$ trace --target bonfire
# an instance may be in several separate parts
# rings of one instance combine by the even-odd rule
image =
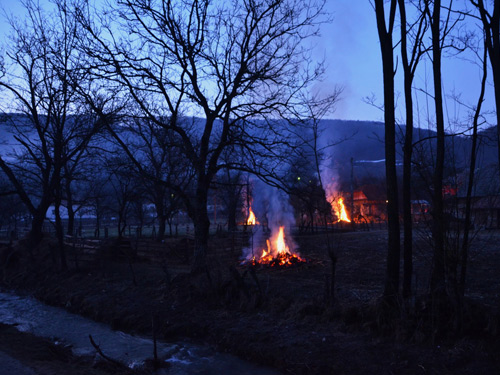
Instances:
[[[267,249],[262,249],[259,255],[255,255],[245,263],[249,262],[253,265],[267,265],[272,267],[275,266],[290,266],[299,263],[306,262],[306,260],[290,249],[285,240],[285,227],[280,225],[278,234],[274,236],[266,241]]]

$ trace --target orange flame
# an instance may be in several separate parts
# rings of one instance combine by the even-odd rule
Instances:
[[[284,226],[280,226],[278,236],[276,240],[276,247],[278,255],[279,256],[280,254],[289,253],[289,251],[288,247],[285,242],[284,237]]]
[[[346,211],[342,196],[341,198],[340,196],[336,205],[336,207],[334,206],[335,213],[338,218],[338,222],[342,221],[347,222],[351,222],[348,217]]]
[[[259,258],[254,257],[251,261],[253,265],[259,264],[263,264],[273,266],[290,266],[296,263],[304,262],[307,261],[296,254],[291,252],[289,247],[286,243],[285,238],[284,226],[280,226],[278,234],[275,238],[270,241],[268,240],[266,241],[267,245],[267,250],[263,249],[261,254]]]
[[[249,215],[247,221],[247,225],[255,225],[260,223],[256,220],[256,218],[254,212],[253,213],[252,209],[250,205],[249,211]]]

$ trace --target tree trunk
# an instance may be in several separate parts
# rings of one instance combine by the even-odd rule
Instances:
[[[126,228],[126,224],[124,219],[123,218],[123,214],[120,212],[118,216],[118,237],[120,240],[123,236],[124,232]]]
[[[411,209],[411,174],[412,144],[413,124],[409,125],[407,121],[405,138],[405,142],[403,174],[403,215],[404,237],[404,262],[403,285],[403,297],[407,298],[411,296],[411,289],[413,269],[413,250],[412,246],[413,242],[413,238],[412,234],[413,228]],[[406,101],[406,106],[411,105],[412,99]],[[407,115],[407,120],[409,116]]]
[[[496,111],[497,125],[497,137],[498,167],[500,172],[500,4],[498,1],[494,1],[493,12],[490,18],[483,17],[486,11],[483,1],[479,1],[481,9],[483,25],[486,33],[486,47],[487,47],[490,60],[490,64],[492,69],[494,86]]]
[[[434,4],[431,22],[432,40],[432,57],[434,93],[436,118],[436,161],[433,179],[434,195],[433,199],[434,203],[433,214],[433,235],[434,243],[433,266],[431,278],[431,292],[434,294],[441,294],[445,293],[445,260],[444,237],[445,236],[444,219],[443,182],[445,150],[445,142],[444,119],[442,90],[441,63],[441,47],[440,20],[441,0],[436,0]]]
[[[68,215],[67,234],[73,236],[75,235],[74,222],[75,224],[75,212],[72,206],[72,202],[73,201],[69,200],[68,201],[67,209]]]
[[[56,230],[56,237],[58,242],[58,246],[60,262],[61,269],[66,270],[67,268],[66,255],[64,245],[64,230],[61,216],[60,212],[61,204],[61,198],[60,189],[56,189],[55,200],[55,208]]]
[[[407,48],[406,13],[404,0],[398,0],[400,12],[401,24],[401,47],[402,61],[404,73],[404,87],[406,114],[406,120],[404,148],[403,173],[403,215],[404,237],[404,261],[403,288],[402,292],[403,298],[407,298],[411,296],[411,283],[413,270],[412,247],[413,240],[412,233],[413,228],[411,210],[411,169],[413,138],[413,111],[412,88],[413,75],[408,58]]]
[[[142,238],[142,234],[144,225],[144,212],[142,204],[142,202],[137,202],[138,207],[136,207],[138,215],[139,220],[139,224],[137,228],[136,229],[136,235],[138,238]]]
[[[396,0],[391,0],[389,20],[389,28],[386,29],[384,9],[384,0],[375,0],[375,7],[377,22],[377,27],[380,41],[383,67],[384,99],[385,141],[385,159],[387,192],[388,236],[388,248],[386,272],[386,279],[384,291],[385,300],[391,305],[396,305],[399,293],[400,242],[399,211],[396,160],[395,119],[394,73],[392,33],[394,21],[396,5]]]
[[[157,215],[159,223],[158,224],[157,240],[161,242],[165,237],[166,225],[166,220],[165,215],[162,214],[164,213],[159,213],[158,211]]]
[[[94,237],[97,238],[101,237],[100,236],[100,215],[97,211],[96,216],[96,225],[94,233]]]
[[[43,238],[43,226],[46,214],[46,210],[37,209],[33,216],[30,233],[29,234],[29,241],[30,251],[39,245]]]
[[[204,188],[203,183],[198,186],[197,192],[195,214],[193,218],[195,237],[195,242],[194,255],[191,272],[194,274],[202,273],[207,271],[207,265],[206,260],[208,248],[208,244],[210,223],[207,209],[208,191],[208,187]]]
[[[492,66],[493,79],[494,83],[495,100],[497,123],[497,143],[499,170],[500,172],[500,66],[497,65],[500,64],[500,56],[495,62],[496,66]],[[500,52],[497,53],[500,54]],[[492,63],[493,65],[493,60]]]
[[[29,235],[29,242],[30,252],[39,245],[43,238],[43,226],[45,219],[47,211],[50,205],[50,200],[48,196],[44,195],[35,211],[31,213],[33,218],[32,220],[31,229]]]
[[[472,192],[475,176],[476,161],[477,153],[477,145],[479,118],[481,111],[482,104],[484,99],[487,75],[487,49],[485,45],[484,49],[483,64],[483,75],[481,85],[481,89],[473,121],[473,129],[471,151],[469,171],[466,199],[464,231],[460,263],[461,263],[461,269],[459,283],[459,292],[462,299],[465,293],[466,275],[468,259],[469,239],[469,235],[471,227],[471,216]]]
[[[67,233],[68,234],[72,236],[76,235],[75,234],[74,232],[75,212],[73,208],[73,198],[72,200],[73,195],[71,189],[71,184],[69,179],[66,180],[65,188],[66,198],[67,204],[66,204],[68,216]]]
[[[161,187],[155,187],[155,205],[156,213],[158,221],[159,228],[157,234],[156,239],[161,242],[165,236],[165,228],[166,224],[165,223],[166,219],[164,199],[164,194],[162,194]]]

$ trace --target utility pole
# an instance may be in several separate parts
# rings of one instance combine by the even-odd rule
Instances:
[[[247,175],[246,190],[247,210],[246,208],[246,218],[248,218],[250,213],[250,188],[249,179],[249,175]]]

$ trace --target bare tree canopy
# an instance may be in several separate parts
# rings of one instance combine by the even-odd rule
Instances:
[[[0,79],[0,87],[10,100],[5,112],[16,110],[23,115],[10,116],[5,127],[12,135],[12,139],[16,147],[10,155],[1,155],[0,160],[0,167],[7,176],[33,217],[31,233],[32,245],[36,245],[41,238],[42,226],[48,208],[53,201],[58,207],[62,202],[62,182],[65,177],[65,173],[74,168],[85,152],[91,138],[99,128],[99,122],[90,117],[84,102],[74,88],[72,71],[83,71],[76,46],[80,27],[60,2],[54,2],[54,7],[49,11],[43,10],[38,3],[32,0],[26,0],[24,4],[27,11],[27,18],[23,23],[14,18],[9,19],[13,31],[10,42],[6,47],[6,55]],[[58,224],[58,237],[62,240],[62,227]],[[61,252],[61,263],[65,264],[64,254]],[[83,84],[84,77],[80,76],[80,84]]]
[[[318,27],[323,18],[323,1],[280,0],[276,1],[237,0],[225,2],[187,0],[169,1],[128,0],[117,2],[113,9],[101,12],[90,9],[76,9],[76,15],[86,32],[86,39],[82,41],[82,48],[88,56],[92,73],[97,80],[106,80],[108,87],[114,87],[113,95],[127,102],[128,115],[151,122],[156,126],[174,134],[175,143],[165,146],[177,148],[193,171],[194,181],[190,186],[171,185],[183,199],[188,212],[194,222],[197,244],[195,254],[195,269],[204,267],[209,222],[206,209],[208,189],[218,171],[227,167],[253,170],[269,179],[278,167],[285,150],[291,146],[289,140],[296,130],[293,119],[297,118],[305,108],[304,95],[323,73],[323,65],[312,63],[310,38],[318,34]],[[232,165],[221,162],[221,153],[228,148],[245,152],[245,162]],[[120,140],[130,157],[135,160],[125,142]],[[191,116],[200,116],[203,120],[193,120]],[[287,118],[287,123],[277,120]]]

